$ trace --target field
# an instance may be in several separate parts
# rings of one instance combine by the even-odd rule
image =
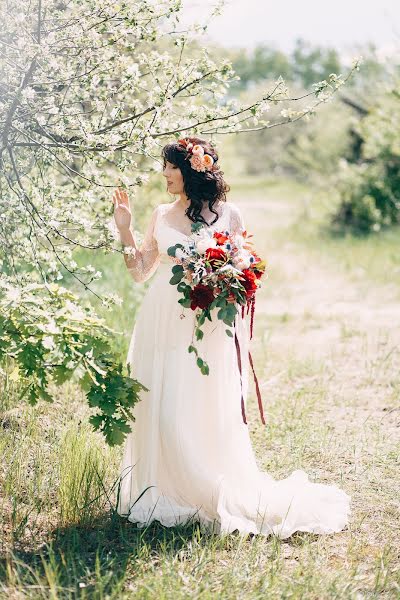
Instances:
[[[400,328],[400,245],[398,229],[367,238],[331,237],[324,227],[329,209],[329,199],[299,184],[269,179],[241,179],[231,185],[230,200],[239,204],[258,251],[268,262],[268,274],[258,295],[252,352],[261,386],[267,420],[265,428],[259,421],[253,387],[249,400],[249,427],[259,466],[281,479],[297,467],[306,470],[313,480],[341,485],[352,497],[351,527],[339,534],[324,536],[297,534],[287,541],[259,536],[246,540],[233,535],[219,538],[207,537],[196,527],[168,529],[155,523],[142,531],[115,515],[114,485],[122,448],[109,449],[87,424],[87,411],[82,393],[71,384],[54,390],[55,403],[30,407],[18,402],[18,391],[9,380],[1,399],[0,523],[1,527],[0,598],[90,598],[101,599],[255,598],[259,599],[400,598],[399,522]],[[119,256],[105,264],[104,286],[118,290],[127,301],[107,316],[112,326],[125,333],[119,342],[124,355],[142,291],[129,279]]]

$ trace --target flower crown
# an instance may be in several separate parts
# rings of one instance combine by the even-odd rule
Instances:
[[[210,154],[204,152],[204,148],[198,144],[193,145],[189,140],[185,138],[186,139],[179,139],[177,143],[185,148],[188,154],[187,153],[186,160],[188,157],[193,169],[200,172],[210,171],[213,170],[215,162],[213,158]]]

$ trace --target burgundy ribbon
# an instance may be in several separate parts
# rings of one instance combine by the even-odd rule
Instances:
[[[254,366],[251,354],[249,351],[249,359],[253,374],[258,402],[259,411],[262,423],[265,425],[266,424],[264,416],[262,401],[258,380],[254,369]]]
[[[247,424],[243,394],[242,381],[241,355],[239,342],[237,337],[236,330],[235,328],[235,342],[237,354],[237,358],[239,371],[240,375],[241,391],[241,408],[243,421],[246,425]]]
[[[239,341],[236,332],[236,327],[235,330],[235,343],[237,354],[237,359],[240,376],[241,390],[241,407],[243,422],[247,424],[244,401],[243,393],[242,380],[242,375],[241,354]],[[258,380],[255,372],[254,365],[250,351],[248,352],[249,360],[253,374],[258,402],[258,406],[261,420],[264,425],[266,424],[264,416],[262,401]],[[253,322],[254,314],[255,302],[253,299],[251,309],[251,332],[250,339],[252,338],[253,328]],[[242,319],[244,316],[244,306],[242,306]]]

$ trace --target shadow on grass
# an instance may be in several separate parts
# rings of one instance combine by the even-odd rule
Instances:
[[[0,557],[0,586],[15,587],[26,590],[40,587],[44,598],[46,590],[55,585],[56,589],[73,595],[81,593],[84,587],[86,594],[101,588],[102,593],[115,592],[116,587],[121,586],[126,579],[135,579],[140,573],[152,568],[156,569],[159,562],[163,560],[184,559],[190,546],[194,544],[202,546],[210,543],[210,539],[217,539],[216,534],[202,531],[198,522],[191,521],[186,524],[169,527],[164,526],[157,521],[153,521],[150,525],[140,528],[114,512],[108,512],[99,516],[86,526],[76,525],[55,529],[49,532],[46,541],[38,548],[26,551],[22,544],[17,544],[4,555]],[[226,548],[232,547],[236,542],[237,536],[233,534],[225,537],[221,544]]]
[[[114,512],[101,514],[88,526],[77,525],[56,529],[49,532],[48,539],[41,547],[28,552],[16,547],[9,552],[7,556],[0,557],[0,586],[28,591],[39,588],[42,594],[34,597],[45,597],[50,589],[57,589],[58,597],[80,597],[81,593],[110,594],[114,598],[118,590],[122,591],[128,581],[133,582],[150,571],[155,572],[163,561],[187,560],[190,556],[193,546],[202,547],[208,546],[221,550],[234,550],[239,544],[239,536],[236,532],[222,536],[202,530],[199,523],[191,521],[187,524],[173,527],[167,527],[154,520],[148,527],[140,528]],[[298,532],[286,540],[280,540],[274,536],[267,536],[277,554],[282,543],[296,547],[311,543],[317,539],[318,535]],[[250,536],[243,538],[249,542],[260,536]]]

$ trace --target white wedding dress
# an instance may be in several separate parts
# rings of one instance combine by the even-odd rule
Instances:
[[[117,512],[143,528],[155,519],[167,527],[197,520],[201,526],[218,534],[230,532],[272,534],[285,538],[298,531],[326,534],[341,531],[348,524],[350,497],[337,486],[310,482],[305,472],[298,469],[285,479],[278,481],[257,467],[247,426],[243,421],[241,409],[241,384],[234,339],[225,334],[226,325],[215,318],[203,324],[204,338],[196,344],[200,354],[209,364],[209,375],[203,375],[187,349],[192,339],[195,312],[179,304],[177,287],[169,283],[173,261],[166,252],[169,246],[187,241],[191,223],[186,215],[177,216],[177,202],[158,206],[154,211],[142,244],[128,266],[134,281],[145,281],[156,271],[138,312],[127,359],[131,367],[131,374],[148,388],[134,409],[135,420],[126,441],[120,468],[120,484]],[[211,229],[232,231],[245,228],[237,205],[227,201],[217,208],[219,217]],[[236,325],[242,359],[242,386],[245,403],[248,384],[248,335],[247,314],[243,319],[239,310]],[[208,212],[204,215],[208,223],[213,221],[214,215]]]

